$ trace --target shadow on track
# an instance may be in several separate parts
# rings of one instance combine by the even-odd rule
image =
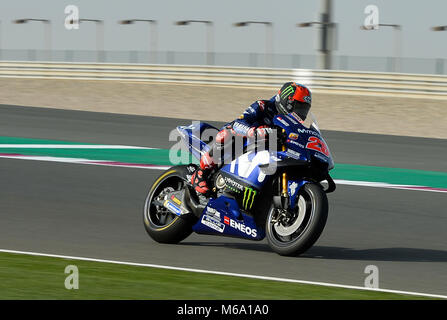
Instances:
[[[356,249],[339,247],[321,246],[314,246],[305,253],[296,258],[327,259],[350,260],[383,261],[420,262],[447,262],[447,251],[415,248],[386,248],[364,249]],[[189,242],[185,241],[180,245],[191,246],[218,247],[273,253],[268,244],[262,243],[235,243],[213,242]]]
[[[270,247],[266,244],[265,243],[253,242],[249,242],[245,243],[241,242],[227,242],[229,243],[221,242],[192,242],[184,241],[179,244],[182,245],[192,246],[215,247],[222,247],[234,249],[248,250],[252,251],[273,252]]]
[[[310,258],[350,260],[386,261],[417,262],[447,262],[447,251],[416,248],[386,248],[364,249],[356,249],[336,247],[320,246],[315,246],[308,250],[302,257]]]

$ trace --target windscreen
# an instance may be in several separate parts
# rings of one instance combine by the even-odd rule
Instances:
[[[313,113],[309,112],[309,113],[306,119],[303,124],[310,129],[317,131],[321,134],[316,117],[315,116]]]

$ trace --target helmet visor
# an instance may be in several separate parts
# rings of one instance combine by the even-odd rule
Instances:
[[[295,112],[303,121],[306,120],[307,116],[311,106],[309,103],[297,101],[293,101],[293,102],[288,104],[287,107],[286,107],[289,112],[290,113]]]

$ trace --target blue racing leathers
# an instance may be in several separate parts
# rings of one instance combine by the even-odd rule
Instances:
[[[250,105],[239,118],[227,124],[224,128],[232,128],[235,134],[243,136],[247,136],[251,128],[255,128],[261,126],[270,126],[274,117],[278,112],[275,105],[275,96],[268,100],[259,100]]]

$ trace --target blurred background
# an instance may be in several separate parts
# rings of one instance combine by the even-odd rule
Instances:
[[[396,0],[392,1],[376,0],[317,1],[285,0],[279,4],[273,1],[215,1],[195,0],[186,2],[181,0],[157,1],[91,1],[83,0],[63,1],[46,0],[38,1],[17,0],[13,1],[2,1],[0,15],[0,60],[91,62],[208,65],[257,67],[356,70],[436,74],[446,74],[447,33],[445,13],[447,9],[447,3],[442,0],[433,0],[424,5],[416,1]],[[67,29],[66,23],[75,12],[70,7],[77,6],[80,21],[78,28]],[[365,29],[365,22],[374,23],[371,6],[376,6],[378,28]],[[328,63],[322,63],[319,57],[322,53],[329,54]]]
[[[351,0],[321,0],[317,1],[289,0],[278,3],[271,1],[179,1],[98,1],[75,0],[68,2],[49,0],[37,1],[2,1],[0,13],[0,103],[17,105],[206,120],[232,121],[256,99],[269,99],[286,81],[295,81],[308,86],[313,92],[313,111],[317,114],[323,129],[372,133],[447,138],[447,96],[447,22],[445,18],[447,1],[434,0],[428,5],[402,0],[389,1]],[[219,115],[209,110],[219,100]],[[182,91],[177,90],[173,84],[182,84]],[[422,104],[425,112],[419,112]]]

